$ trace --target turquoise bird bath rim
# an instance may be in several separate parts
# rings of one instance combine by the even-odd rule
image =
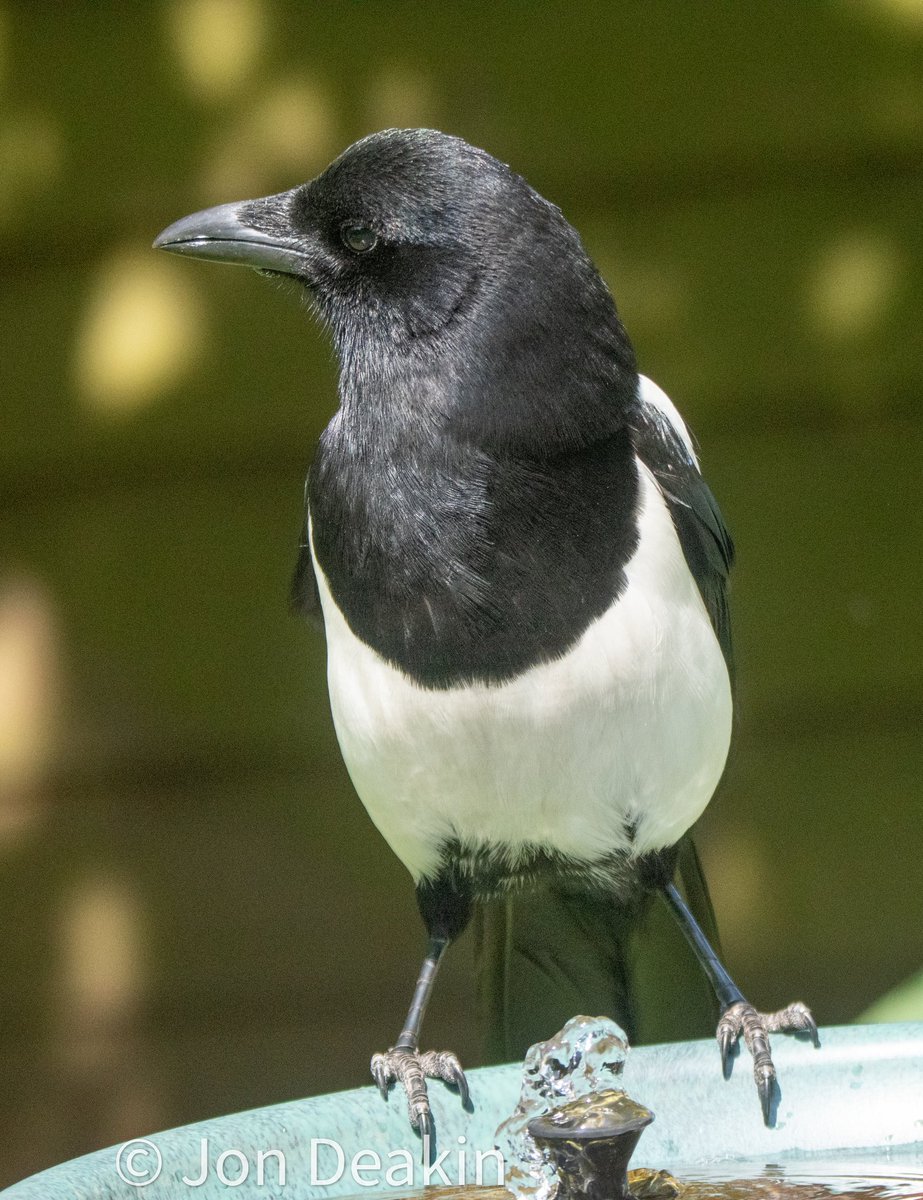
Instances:
[[[469,1072],[474,1112],[464,1112],[455,1093],[438,1084],[431,1085],[438,1158],[426,1178],[417,1137],[410,1131],[403,1094],[393,1092],[386,1104],[373,1086],[266,1107],[144,1136],[49,1169],[1,1192],[2,1200],[179,1200],[259,1200],[330,1200],[349,1195],[402,1196],[425,1185],[496,1184],[497,1156],[492,1154],[494,1129],[517,1105],[522,1065],[512,1064]],[[905,1168],[923,1172],[923,1022],[821,1029],[821,1049],[789,1036],[776,1036],[772,1044],[781,1090],[773,1127],[766,1128],[754,1093],[748,1056],[735,1056],[729,1080],[721,1077],[718,1050],[713,1040],[636,1048],[629,1055],[622,1082],[630,1095],[656,1115],[637,1150],[631,1165],[667,1168],[682,1176],[683,1169],[721,1164],[723,1170],[739,1162],[783,1162],[863,1156],[878,1164],[895,1156]]]

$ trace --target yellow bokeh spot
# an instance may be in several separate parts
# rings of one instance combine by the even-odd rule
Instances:
[[[65,902],[62,913],[61,944],[62,954],[60,992],[72,1019],[106,1019],[125,1012],[137,998],[142,988],[145,974],[142,951],[141,915],[137,899],[124,882],[106,875],[88,877],[80,882]]]
[[[916,32],[923,33],[923,0],[864,0],[866,8],[871,10],[873,14],[884,18],[908,32]]]
[[[866,231],[846,234],[828,248],[816,266],[809,282],[809,306],[816,326],[821,333],[831,337],[842,338],[862,333],[876,325],[885,315],[894,296],[900,271],[899,256],[892,242],[878,232]]]
[[[256,102],[251,119],[251,135],[278,168],[297,170],[308,163],[314,166],[325,164],[333,148],[332,105],[328,94],[316,81],[308,78],[299,78],[279,83]]]
[[[49,762],[55,723],[58,677],[57,645],[51,602],[44,588],[34,579],[22,575],[0,580],[0,809],[4,800],[37,782]],[[5,823],[0,811],[0,828]]]
[[[275,186],[280,179],[284,186],[294,186],[324,167],[338,148],[334,107],[327,89],[316,79],[300,76],[279,82],[254,99],[245,116],[225,134],[205,168],[202,183],[203,196],[209,199],[233,199],[253,196]]]
[[[118,1142],[134,1135],[139,1128],[157,1128],[164,1116],[151,1066],[137,1040],[139,1005],[149,985],[150,967],[147,949],[150,939],[146,914],[132,880],[110,870],[96,868],[75,879],[60,898],[56,934],[56,974],[52,982],[55,1007],[52,1015],[57,1077],[65,1079],[72,1093],[104,1098],[97,1104],[95,1119],[103,1140]]]
[[[122,251],[102,266],[87,307],[83,325],[77,336],[75,367],[79,392],[88,406],[103,413],[130,413],[150,403],[163,391],[177,384],[200,358],[205,334],[202,303],[182,263],[172,261],[147,249]]]
[[[176,56],[190,88],[195,94],[209,101],[224,100],[238,92],[250,75],[259,59],[267,37],[267,19],[265,6],[257,0],[180,0],[170,11],[170,31]]]

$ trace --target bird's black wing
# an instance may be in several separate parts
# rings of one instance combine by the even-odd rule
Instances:
[[[317,627],[323,627],[323,618],[310,546],[306,519],[305,526],[291,587],[291,599],[292,607]]]
[[[682,436],[669,415],[655,405],[645,401],[643,391],[631,419],[633,439],[638,456],[653,474],[667,503],[688,567],[695,580],[709,615],[730,673],[733,678],[733,655],[728,598],[728,579],[734,556],[734,546],[717,504]]]

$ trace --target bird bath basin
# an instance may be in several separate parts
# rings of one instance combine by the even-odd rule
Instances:
[[[770,1197],[774,1200],[816,1200],[829,1194],[923,1196],[923,1023],[823,1028],[821,1050],[790,1037],[775,1036],[772,1047],[782,1089],[771,1129],[763,1124],[747,1056],[734,1058],[730,1079],[722,1079],[717,1048],[712,1040],[633,1049],[624,1086],[656,1115],[633,1156],[632,1167],[665,1168],[689,1184],[688,1199]],[[464,1112],[456,1095],[438,1084],[430,1087],[441,1167],[424,1176],[419,1140],[409,1130],[403,1096],[393,1093],[386,1105],[372,1086],[227,1116],[141,1138],[55,1167],[4,1190],[2,1200],[115,1200],[143,1196],[145,1200],[228,1200],[334,1200],[338,1197],[405,1197],[426,1187],[451,1187],[454,1198],[463,1182],[465,1196],[494,1200],[497,1163],[491,1152],[495,1127],[516,1107],[522,1070],[516,1063],[469,1072],[474,1112]]]

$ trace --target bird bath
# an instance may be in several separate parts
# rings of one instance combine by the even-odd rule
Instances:
[[[633,1049],[626,1084],[634,1099],[657,1115],[636,1150],[631,1166],[664,1168],[690,1184],[689,1199],[758,1197],[815,1200],[831,1192],[843,1194],[923,1196],[923,1023],[824,1028],[821,1048],[780,1035],[772,1042],[781,1088],[772,1128],[764,1126],[747,1057],[735,1057],[729,1080],[721,1077],[717,1047],[712,1040]],[[513,1111],[520,1091],[520,1064],[477,1069],[469,1073],[474,1112],[464,1112],[455,1093],[440,1085],[431,1086],[439,1158],[425,1177],[418,1138],[409,1130],[403,1096],[393,1094],[386,1105],[372,1086],[227,1116],[148,1136],[58,1166],[4,1190],[1,1200],[115,1200],[143,1196],[145,1200],[228,1200],[317,1200],[351,1196],[403,1198],[423,1188],[467,1186],[464,1195],[496,1198],[496,1157],[490,1154],[497,1124]]]

